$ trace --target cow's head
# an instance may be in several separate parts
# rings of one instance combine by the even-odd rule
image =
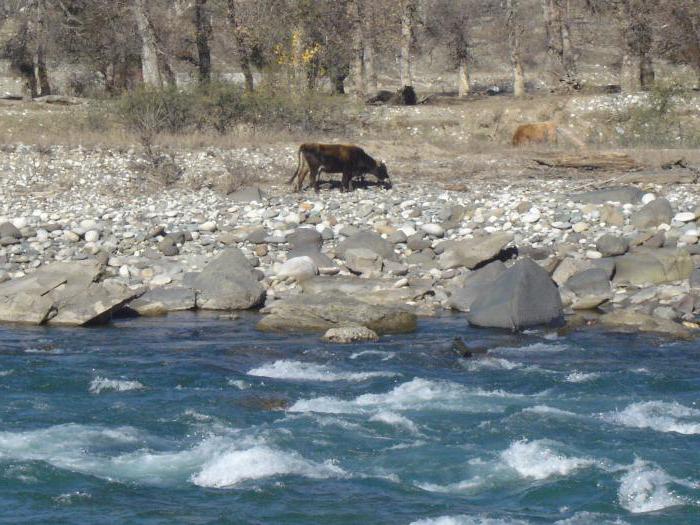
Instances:
[[[375,173],[380,182],[383,184],[386,189],[389,189],[393,186],[389,178],[388,172],[385,163],[381,161],[378,165]]]

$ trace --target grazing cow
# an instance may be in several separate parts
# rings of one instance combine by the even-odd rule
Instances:
[[[317,193],[319,189],[319,175],[321,171],[328,173],[342,173],[341,191],[350,191],[352,187],[352,181],[353,177],[361,176],[367,173],[375,175],[378,179],[388,189],[391,185],[385,164],[374,160],[358,146],[348,145],[305,143],[300,146],[298,152],[298,165],[296,171],[288,181],[290,185],[297,178],[296,191],[301,191],[304,179],[308,173],[310,181]]]
[[[557,143],[557,135],[558,129],[556,123],[552,121],[543,122],[527,124],[523,124],[518,127],[513,137],[512,142],[513,146],[518,146],[537,143],[549,143],[553,144]]]

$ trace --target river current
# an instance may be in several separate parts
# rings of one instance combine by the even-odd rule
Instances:
[[[460,315],[421,320],[417,334],[384,337],[378,344],[327,345],[314,336],[260,334],[253,329],[255,316],[244,315],[235,322],[204,314],[185,314],[156,319],[119,319],[110,327],[84,329],[0,328],[0,523],[303,524],[499,525],[504,524],[700,524],[700,350],[697,343],[670,342],[648,336],[585,331],[563,336],[545,330],[516,335],[468,328]],[[451,348],[454,336],[492,348],[483,359],[461,359]]]

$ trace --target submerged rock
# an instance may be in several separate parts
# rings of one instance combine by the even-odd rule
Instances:
[[[177,287],[157,288],[151,290],[128,304],[129,309],[133,310],[143,316],[151,316],[164,315],[170,312],[192,310],[196,307],[195,296],[195,292],[190,288],[175,286]]]
[[[322,338],[325,341],[337,343],[348,343],[368,341],[377,341],[378,337],[377,333],[367,327],[361,326],[345,326],[337,328],[332,328],[326,331],[326,332]]]
[[[611,328],[618,328],[630,331],[652,332],[683,339],[689,339],[693,338],[693,332],[682,325],[670,320],[652,316],[641,312],[629,310],[617,310],[601,315],[599,320],[601,324]]]

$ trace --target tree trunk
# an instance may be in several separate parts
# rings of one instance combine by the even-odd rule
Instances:
[[[413,27],[415,16],[416,5],[414,0],[403,0],[401,8],[401,26],[400,49],[400,80],[402,86],[413,86],[411,56],[411,46],[413,34]]]
[[[154,29],[148,17],[146,9],[144,4],[144,0],[133,0],[132,8],[136,19],[138,33],[142,41],[141,62],[143,81],[147,86],[158,87],[162,87],[162,79],[159,67],[157,49],[157,42]]]
[[[227,15],[229,24],[233,33],[239,59],[239,64],[244,75],[246,90],[250,92],[254,91],[254,79],[251,64],[251,51],[247,41],[247,32],[241,21],[237,11],[236,0],[227,0],[228,11]]]
[[[556,90],[559,85],[559,81],[561,77],[559,64],[560,54],[555,36],[558,32],[555,26],[553,8],[553,0],[542,0],[542,5],[545,34],[545,45],[546,49],[545,54],[545,82],[550,90]]]
[[[627,53],[623,56],[620,77],[620,83],[621,91],[627,93],[639,91],[641,86],[641,75],[640,62],[638,58],[629,53]]]
[[[458,94],[459,98],[466,97],[470,92],[470,82],[468,62],[466,58],[460,60],[458,71]]]
[[[522,28],[518,20],[518,0],[506,0],[506,11],[511,64],[513,75],[513,92],[515,97],[522,97],[525,93],[525,88],[524,75],[521,58],[520,39]]]
[[[365,54],[365,71],[368,88],[371,93],[376,93],[378,90],[378,80],[376,68],[376,48],[373,40],[371,37],[365,39],[365,46],[364,50]]]
[[[196,35],[195,38],[198,55],[198,64],[199,81],[201,85],[210,82],[211,78],[211,55],[209,41],[211,30],[211,26],[206,8],[206,4],[207,0],[195,0],[194,21]]]
[[[578,88],[579,83],[576,59],[571,41],[571,34],[569,21],[570,11],[570,0],[556,0],[566,2],[562,10],[561,23],[561,35],[562,49],[563,65],[567,81],[570,87]]]
[[[364,49],[362,25],[362,17],[358,0],[348,0],[347,7],[348,18],[350,22],[352,38],[351,61],[351,70],[354,83],[354,96],[364,99],[366,96],[366,85],[364,55]]]
[[[46,54],[47,36],[45,14],[45,2],[42,0],[37,3],[37,58],[37,75],[41,96],[51,95],[51,89],[46,62]]]
[[[40,41],[37,51],[37,75],[39,86],[41,96],[51,95],[51,90],[45,58],[45,50],[44,43]]]
[[[653,88],[655,80],[655,74],[652,57],[649,53],[645,53],[640,57],[639,64],[639,68],[640,88],[644,91],[649,91]]]

